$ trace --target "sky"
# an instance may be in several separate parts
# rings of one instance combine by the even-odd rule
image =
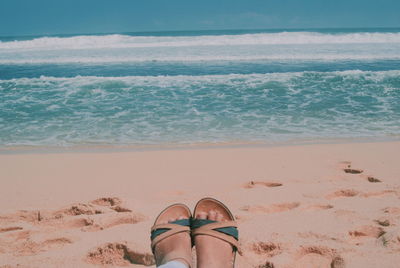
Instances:
[[[0,0],[0,36],[60,34],[95,33],[114,33],[152,31],[246,29],[305,28],[358,28],[381,27],[400,27],[400,0],[251,0],[128,0]]]

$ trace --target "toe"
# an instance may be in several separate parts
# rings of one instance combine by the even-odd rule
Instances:
[[[187,217],[183,216],[181,216],[177,219],[180,220],[187,219]]]
[[[216,221],[220,222],[224,221],[224,218],[222,214],[218,213],[217,212]]]
[[[212,210],[210,211],[209,211],[208,215],[208,219],[211,220],[216,221],[217,219],[217,215],[216,211]]]
[[[196,217],[196,218],[201,219],[207,219],[207,213],[205,212],[199,212]]]

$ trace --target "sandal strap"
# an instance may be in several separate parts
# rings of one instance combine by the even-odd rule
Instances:
[[[232,245],[233,249],[237,250],[239,246],[238,239],[238,234],[237,225],[235,221],[218,222],[216,221],[201,219],[194,219],[192,222],[192,236],[201,235],[208,235],[222,240]]]
[[[178,220],[170,223],[154,225],[151,229],[151,247],[153,252],[156,245],[158,243],[166,238],[181,232],[190,232],[190,220],[188,219],[181,219],[183,220]]]

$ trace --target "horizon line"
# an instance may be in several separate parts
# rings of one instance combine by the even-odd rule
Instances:
[[[129,31],[102,32],[91,32],[69,33],[51,33],[31,34],[13,35],[7,34],[5,35],[1,34],[0,37],[6,38],[17,37],[26,37],[49,36],[68,36],[91,35],[100,35],[123,34],[135,34],[139,36],[142,35],[161,33],[173,33],[196,32],[216,32],[227,31],[225,32],[234,31],[270,31],[285,30],[290,31],[319,30],[358,30],[385,29],[389,30],[392,29],[396,29],[400,31],[400,26],[382,27],[376,27],[310,27],[298,28],[292,27],[282,28],[278,27],[264,28],[241,28],[233,29],[235,28],[227,29],[202,29],[174,30],[167,30]]]

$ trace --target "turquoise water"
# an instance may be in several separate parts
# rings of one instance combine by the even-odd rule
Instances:
[[[0,146],[70,146],[107,144],[112,145],[150,145],[226,142],[236,141],[269,143],[308,140],[369,138],[373,139],[398,138],[400,133],[400,29],[331,29],[327,30],[303,30],[182,32],[34,37],[0,37]]]

